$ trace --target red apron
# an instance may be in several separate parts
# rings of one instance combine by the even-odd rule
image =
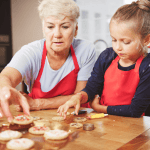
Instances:
[[[66,76],[60,81],[58,83],[54,88],[47,92],[43,92],[41,89],[41,86],[40,79],[44,68],[45,62],[47,51],[46,47],[46,43],[44,43],[43,55],[42,56],[41,67],[37,78],[34,83],[31,93],[29,93],[29,96],[33,98],[33,99],[40,98],[50,98],[61,95],[69,95],[74,93],[76,86],[77,80],[77,76],[79,71],[79,67],[76,56],[75,55],[74,48],[73,50],[72,44],[70,48],[71,48],[71,53],[73,60],[75,68],[74,70],[73,70]]]
[[[123,71],[118,69],[118,62],[120,58],[117,56],[112,62],[111,64],[106,71],[104,77],[104,84],[103,91],[101,97],[100,104],[103,105],[107,106],[124,105],[130,105],[131,103],[132,98],[133,98],[140,80],[139,73],[139,68],[141,63],[143,59],[143,56],[140,57],[137,61],[134,69],[127,71]]]

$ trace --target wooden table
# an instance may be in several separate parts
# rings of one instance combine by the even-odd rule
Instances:
[[[122,117],[118,116],[109,115],[106,117],[98,119],[87,120],[87,121],[83,123],[93,123],[95,127],[95,129],[91,131],[86,131],[81,128],[79,129],[73,129],[69,127],[69,123],[73,122],[73,118],[78,116],[71,115],[67,116],[67,120],[57,123],[63,125],[60,127],[66,130],[70,130],[72,134],[71,135],[67,141],[63,140],[59,142],[49,143],[51,145],[46,145],[48,144],[43,141],[43,136],[38,136],[32,135],[28,132],[23,135],[23,137],[26,137],[34,140],[35,142],[35,147],[31,149],[34,150],[43,150],[47,148],[50,149],[62,147],[61,149],[64,150],[117,150],[115,149],[122,150],[146,150],[150,149],[150,117],[146,117],[146,116],[139,118]],[[31,114],[33,116],[38,116],[44,119],[46,124],[51,127],[55,124],[56,126],[57,122],[52,121],[52,117],[56,116],[56,113],[57,109],[53,109],[51,110],[32,111]],[[12,105],[11,108],[13,115],[15,115],[19,114],[18,111],[17,113]],[[1,118],[0,120],[0,124],[2,124],[7,122],[6,118]],[[3,149],[7,150],[4,145],[5,144],[1,144],[0,147],[1,150]],[[68,111],[71,112],[75,110],[72,108]],[[82,114],[81,117],[84,117],[88,114]],[[86,109],[89,113],[92,109]]]

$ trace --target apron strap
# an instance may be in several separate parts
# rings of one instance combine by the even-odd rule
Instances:
[[[71,48],[70,46],[71,50],[72,58],[74,63],[75,69],[76,73],[77,72],[79,71],[79,67],[77,59],[72,45],[71,44]]]
[[[38,76],[36,80],[39,81],[40,79],[44,68],[46,56],[47,52],[46,45],[46,40],[44,43],[44,47],[41,61],[41,66]]]

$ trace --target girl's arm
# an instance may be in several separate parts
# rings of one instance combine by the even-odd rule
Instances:
[[[96,112],[105,113],[107,114],[107,107],[109,106],[106,106],[100,105],[99,101],[100,103],[100,97],[97,95],[96,95],[93,101],[90,102],[91,109],[92,107]]]
[[[29,107],[30,105],[30,110],[35,110],[46,109],[57,108],[62,105],[66,102],[75,94],[81,91],[85,86],[87,82],[88,81],[77,81],[77,83],[75,91],[73,94],[65,96],[58,96],[51,98],[47,98],[33,99],[26,94],[24,92],[23,95],[28,99]],[[18,105],[16,110],[21,111],[21,106],[20,109]]]
[[[108,106],[107,111],[108,114],[123,116],[132,117],[140,117],[146,110],[150,104],[150,66],[149,68],[150,60],[150,54],[148,54],[148,55],[142,62],[140,66],[139,73],[140,77],[140,81],[136,90],[136,92],[132,100],[130,105],[116,106]]]
[[[58,112],[61,114],[63,112],[67,112],[68,108],[74,106],[76,114],[78,114],[78,111],[81,103],[85,103],[91,100],[95,97],[95,95],[102,93],[104,78],[104,74],[106,69],[108,68],[112,61],[116,56],[116,55],[112,48],[108,48],[103,52],[102,53],[99,57],[94,66],[93,70],[91,74],[91,76],[88,80],[86,87],[80,92],[82,94],[77,94],[71,97],[72,98],[63,105],[58,108]]]

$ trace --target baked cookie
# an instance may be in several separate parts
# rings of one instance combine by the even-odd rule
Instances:
[[[13,123],[22,125],[26,125],[32,123],[33,121],[33,117],[25,115],[21,115],[23,114],[16,116],[15,116],[13,120]]]
[[[4,130],[6,131],[2,131],[0,134],[0,140],[3,141],[8,141],[14,139],[16,139],[22,137],[22,133],[17,131],[9,130]]]
[[[13,139],[9,141],[6,145],[8,149],[15,150],[25,150],[30,149],[33,145],[34,147],[34,141],[31,140],[26,138],[21,138],[19,139]]]
[[[54,130],[49,130],[49,131],[44,133],[44,137],[47,141],[47,139],[54,140],[61,140],[66,138],[70,135],[69,134],[68,132],[63,130],[56,129]]]
[[[70,123],[70,127],[76,128],[80,128],[83,127],[83,124],[79,123]]]
[[[53,117],[52,120],[56,121],[60,121],[64,120],[64,117],[60,116],[55,116],[57,117]]]
[[[70,115],[72,113],[68,112],[67,111],[66,115]],[[65,112],[62,112],[62,117],[64,113]],[[58,112],[57,115],[60,115]]]
[[[34,116],[33,119],[33,121],[36,121],[42,119],[40,117]]]
[[[40,134],[40,135],[45,133],[45,132],[50,130],[50,128],[45,126],[35,126],[30,128],[29,129],[29,133],[34,134]]]
[[[86,118],[82,117],[78,117],[74,118],[74,121],[77,122],[83,122],[87,120]]]

